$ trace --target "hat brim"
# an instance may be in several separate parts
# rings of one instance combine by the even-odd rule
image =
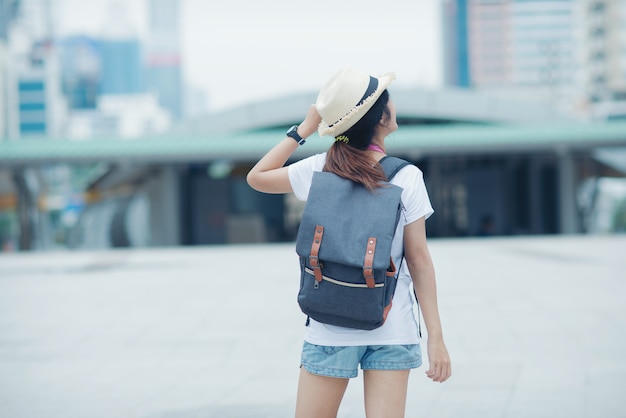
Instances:
[[[378,86],[376,90],[360,104],[354,107],[342,117],[331,125],[326,121],[322,120],[318,127],[318,132],[320,136],[332,136],[334,137],[340,135],[356,124],[372,107],[383,92],[396,78],[394,73],[390,72],[378,77]]]

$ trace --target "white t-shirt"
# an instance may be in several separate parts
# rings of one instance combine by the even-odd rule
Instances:
[[[363,330],[347,328],[320,323],[312,319],[306,329],[304,340],[315,345],[338,346],[412,344],[419,344],[419,337],[412,296],[411,279],[406,263],[402,261],[399,274],[398,281],[391,308],[384,324],[379,328],[372,330]],[[403,188],[401,199],[403,206],[403,214],[398,225],[392,246],[392,256],[397,267],[399,265],[403,251],[403,238],[404,226],[418,220],[423,217],[428,218],[433,212],[423,178],[422,172],[414,165],[408,165],[401,169],[390,182]],[[299,161],[288,166],[289,181],[296,197],[303,202],[307,200],[314,171],[322,171],[325,163],[326,153],[321,153]]]

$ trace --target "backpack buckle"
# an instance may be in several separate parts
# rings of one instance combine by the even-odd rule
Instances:
[[[310,255],[309,258],[309,263],[311,266],[314,273],[315,279],[317,283],[321,282],[322,280],[321,266],[319,262],[319,257],[317,256]]]

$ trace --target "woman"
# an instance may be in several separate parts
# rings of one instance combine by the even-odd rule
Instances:
[[[434,269],[426,241],[425,219],[433,213],[420,170],[412,164],[400,170],[391,183],[402,187],[403,216],[394,237],[395,259],[405,258],[400,269],[392,307],[384,324],[375,330],[357,330],[322,324],[311,319],[307,326],[303,346],[295,417],[335,417],[350,378],[357,376],[359,364],[363,370],[366,416],[371,417],[404,417],[409,371],[421,365],[420,335],[414,313],[410,290],[412,284],[419,300],[428,334],[427,350],[430,365],[426,375],[435,382],[445,382],[451,374],[450,359],[444,342],[438,310]],[[391,74],[375,78],[347,66],[329,80],[320,92],[316,104],[311,106],[303,122],[289,130],[286,137],[266,154],[249,172],[247,179],[252,188],[265,193],[293,193],[301,200],[306,200],[314,171],[328,171],[362,184],[370,190],[375,189],[386,178],[378,162],[385,154],[385,137],[398,129],[394,104],[389,98],[387,87],[395,77]],[[316,130],[322,135],[333,135],[336,140],[327,152],[304,159],[285,167],[286,162],[297,148]]]

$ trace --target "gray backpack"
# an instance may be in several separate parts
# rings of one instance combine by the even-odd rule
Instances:
[[[296,240],[296,251],[300,258],[301,278],[298,302],[303,313],[319,322],[351,328],[370,330],[380,327],[384,322],[389,311],[397,280],[397,270],[391,258],[391,247],[402,208],[401,195],[403,188],[387,182],[384,186],[369,191],[362,185],[329,172],[315,172]],[[401,168],[411,163],[395,157],[385,157],[379,161],[389,182]]]

